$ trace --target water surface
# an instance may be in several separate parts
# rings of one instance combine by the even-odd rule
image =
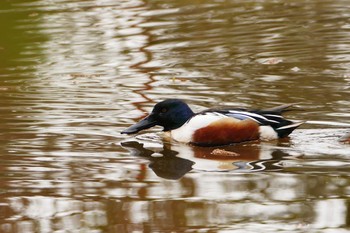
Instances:
[[[270,232],[348,232],[350,227],[349,187],[350,145],[340,142],[340,138],[350,132],[350,9],[348,1],[242,1],[238,0],[220,1],[161,1],[123,1],[101,0],[75,1],[14,0],[2,2],[0,6],[0,162],[0,232]],[[275,142],[254,142],[219,148],[199,148],[163,140],[158,127],[136,136],[123,136],[119,132],[146,115],[156,102],[170,97],[185,99],[196,112],[208,107],[225,106],[255,108],[265,108],[294,102],[299,111],[288,112],[288,119],[308,121],[289,138]]]

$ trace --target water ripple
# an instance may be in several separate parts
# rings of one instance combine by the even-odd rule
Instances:
[[[348,101],[350,79],[349,34],[349,5],[347,0],[298,2],[274,1],[198,1],[86,0],[26,1],[2,1],[0,8],[1,33],[0,44],[0,181],[1,209],[0,232],[104,231],[123,232],[233,231],[327,231],[345,232],[347,228],[346,211],[349,194],[349,146],[339,141],[348,131],[350,106]],[[120,131],[144,116],[156,102],[169,97],[183,98],[197,111],[210,107],[225,106],[263,108],[286,103],[297,103],[304,111],[288,112],[288,119],[309,120],[301,129],[292,134],[290,139],[266,143],[255,143],[220,149],[221,157],[212,149],[198,149],[175,143],[165,142],[155,129],[134,137],[121,135]],[[144,148],[126,148],[124,143],[137,140],[145,143]]]

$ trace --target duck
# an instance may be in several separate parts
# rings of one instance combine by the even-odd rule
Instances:
[[[167,99],[155,104],[150,114],[135,124],[132,125],[121,132],[123,134],[134,134],[146,129],[156,126],[163,126],[163,131],[168,132],[170,138],[181,143],[186,143],[198,146],[221,146],[250,141],[260,140],[265,141],[287,137],[297,128],[304,123],[304,121],[296,122],[285,119],[281,114],[294,104],[287,104],[280,106],[262,110],[249,110],[242,108],[219,108],[207,109],[195,114],[184,100],[176,99]]]

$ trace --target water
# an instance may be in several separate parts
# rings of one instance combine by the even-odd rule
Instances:
[[[0,232],[272,232],[350,232],[349,196],[350,146],[339,139],[350,132],[350,43],[350,9],[348,1],[242,1],[238,0],[218,1],[123,1],[101,0],[75,1],[64,0],[46,1],[11,0],[0,3],[0,217]],[[166,141],[156,128],[135,136],[123,136],[119,132],[146,115],[155,103],[169,97],[185,99],[195,111],[218,106],[265,108],[287,103],[295,103],[299,110],[288,113],[288,119],[309,121],[287,139],[261,143],[255,142],[219,148],[199,148]]]

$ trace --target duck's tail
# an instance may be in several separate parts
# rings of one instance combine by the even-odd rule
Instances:
[[[295,103],[291,104],[286,104],[279,106],[258,111],[256,111],[265,117],[270,121],[269,125],[273,128],[278,135],[279,139],[287,136],[290,134],[297,128],[304,123],[305,123],[305,121],[301,121],[295,122],[288,120],[282,117],[282,113],[289,111],[296,110],[295,108],[291,108],[296,104]]]
[[[285,125],[277,128],[275,128],[275,130],[277,133],[279,138],[287,137],[290,134],[297,128],[304,123],[306,122],[304,121],[300,122],[292,122],[292,124]]]

